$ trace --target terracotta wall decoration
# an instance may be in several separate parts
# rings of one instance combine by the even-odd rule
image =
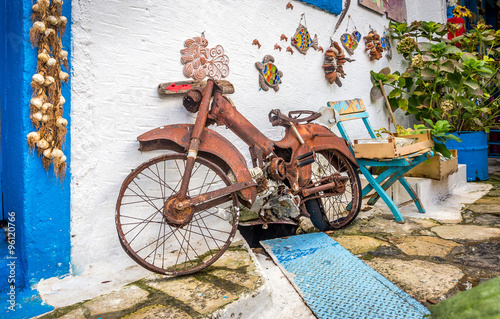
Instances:
[[[359,0],[359,4],[376,12],[382,14],[387,13],[387,17],[393,20],[400,22],[406,22],[407,16],[406,8],[406,4],[405,0]]]
[[[276,43],[274,46],[274,50],[279,50],[281,53],[282,47],[280,46]]]
[[[382,47],[386,52],[387,50],[385,57],[390,61],[392,58],[392,48],[390,42],[390,40],[388,34],[389,34],[387,29],[386,27],[382,37],[381,38],[381,43]]]
[[[371,61],[375,60],[379,60],[382,56],[382,53],[384,50],[383,46],[382,48],[381,37],[377,33],[375,30],[371,30],[367,36],[363,37],[365,41],[365,51],[368,51],[369,56]]]
[[[261,46],[260,42],[256,39],[254,39],[252,43],[252,45],[254,45],[258,46],[258,49],[262,48],[261,47]]]
[[[27,136],[27,143],[31,149],[35,149],[42,158],[43,165],[47,171],[52,162],[56,175],[63,179],[66,169],[66,157],[62,149],[66,134],[66,129],[68,122],[63,116],[63,106],[66,100],[61,94],[61,82],[68,82],[69,74],[61,69],[63,65],[68,71],[68,52],[63,49],[61,39],[67,24],[67,18],[62,15],[62,0],[38,0],[32,7],[32,16],[33,26],[30,32],[30,39],[33,46],[38,47],[38,59],[36,73],[32,78],[33,97],[30,102],[30,116],[32,124],[36,127],[36,131],[30,132]]]
[[[184,64],[183,73],[186,77],[190,78],[190,77],[197,81],[201,80],[207,76],[216,80],[218,80],[229,75],[229,58],[224,54],[224,50],[222,46],[218,45],[214,48],[207,48],[208,42],[202,32],[201,37],[196,37],[186,40],[184,44],[185,48],[181,50],[181,63]]]
[[[299,0],[301,1],[331,13],[335,15],[339,15],[341,13],[342,9],[342,0]]]
[[[286,6],[286,10],[287,9],[293,10],[294,6],[290,3],[292,2],[288,2]]]
[[[262,62],[256,62],[255,65],[259,73],[259,84],[261,89],[267,92],[269,88],[273,88],[277,92],[279,89],[279,84],[282,84],[281,78],[283,77],[283,73],[277,69],[275,65],[273,56],[269,55],[265,55]]]
[[[338,43],[333,40],[330,47],[325,53],[323,68],[325,73],[325,77],[329,82],[331,84],[336,83],[340,88],[342,85],[340,78],[345,78],[345,74],[343,66],[346,62],[356,61],[346,57],[344,52]]]
[[[291,44],[296,47],[299,52],[303,54],[306,54],[309,48],[312,47],[316,50],[318,49],[318,43],[317,34],[315,34],[314,39],[311,39],[311,36],[306,26],[302,24],[303,18],[306,25],[305,19],[305,15],[302,13],[300,22],[295,34],[291,39]]]

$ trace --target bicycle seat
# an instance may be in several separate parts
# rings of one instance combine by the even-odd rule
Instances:
[[[295,124],[304,123],[308,123],[320,117],[322,113],[306,110],[290,111],[287,117],[284,113],[283,115],[279,109],[273,109],[269,114],[269,119],[270,123],[274,126],[289,126],[291,122]],[[302,118],[298,118],[304,114],[309,114],[309,116]]]

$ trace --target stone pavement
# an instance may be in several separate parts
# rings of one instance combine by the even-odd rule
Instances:
[[[485,182],[494,185],[489,193],[462,210],[462,220],[457,223],[444,223],[429,219],[405,218],[406,224],[397,224],[390,213],[362,214],[348,228],[328,233],[339,243],[424,305],[429,306],[451,297],[460,291],[468,290],[492,278],[500,276],[500,166],[493,166],[498,169],[490,174],[490,180]],[[176,278],[154,275],[142,279],[111,293],[70,306],[57,309],[38,318],[103,318],[271,318],[259,311],[271,307],[285,308],[290,306],[276,303],[276,298],[272,297],[270,285],[254,255],[243,243],[237,242],[214,265],[197,274]],[[259,260],[265,259],[265,251],[255,248]],[[273,316],[278,319],[299,318],[293,315]],[[278,276],[275,271],[271,276]]]

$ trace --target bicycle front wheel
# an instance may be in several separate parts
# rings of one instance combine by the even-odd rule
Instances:
[[[239,217],[237,193],[231,194],[224,203],[220,201],[211,207],[205,207],[194,213],[191,218],[182,223],[172,223],[168,217],[168,203],[176,199],[184,173],[187,159],[186,154],[167,154],[152,159],[140,165],[126,178],[121,188],[116,207],[116,224],[120,242],[123,248],[132,259],[145,268],[158,273],[170,275],[183,275],[196,272],[207,267],[218,259],[229,246],[236,232]],[[221,168],[204,158],[197,158],[193,169],[187,194],[188,199],[231,185],[230,180]]]

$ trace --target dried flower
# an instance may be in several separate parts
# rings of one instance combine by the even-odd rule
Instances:
[[[415,69],[419,69],[424,67],[424,63],[423,58],[421,54],[419,54],[413,57],[411,67]]]
[[[403,54],[410,54],[413,50],[417,49],[417,44],[415,40],[413,38],[409,37],[405,37],[398,43],[397,48],[398,53]]]
[[[454,107],[454,106],[453,102],[449,100],[446,100],[440,103],[442,104],[440,105],[441,109],[445,112],[447,112],[453,109]]]

